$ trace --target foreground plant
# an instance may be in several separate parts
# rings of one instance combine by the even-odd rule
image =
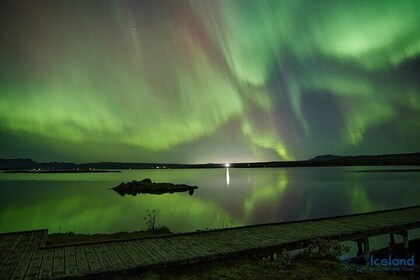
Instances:
[[[152,210],[147,209],[147,214],[145,218],[144,216],[145,223],[147,227],[147,231],[152,233],[159,234],[167,233],[171,233],[169,228],[167,226],[161,225],[156,225],[157,223],[157,217],[160,212],[160,211],[156,209],[152,209]]]

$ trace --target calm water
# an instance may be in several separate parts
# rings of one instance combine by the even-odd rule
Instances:
[[[230,221],[236,226],[270,222],[295,220],[330,216],[408,206],[420,204],[420,172],[354,172],[360,170],[397,169],[393,167],[335,167],[329,168],[243,169],[154,170],[127,170],[119,173],[65,174],[0,174],[0,232],[42,228],[47,228],[52,232],[76,231],[76,233],[105,233],[145,229],[144,218],[147,209],[159,209],[158,224],[166,225],[174,232],[192,231],[200,229],[221,227]],[[192,196],[187,193],[156,195],[121,196],[108,188],[115,186],[124,181],[139,180],[147,177],[157,182],[184,183],[200,187]],[[405,170],[411,167],[396,167]]]

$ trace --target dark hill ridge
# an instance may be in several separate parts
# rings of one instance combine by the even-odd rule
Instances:
[[[9,170],[14,169],[18,170],[27,169],[40,168],[40,163],[34,161],[28,158],[26,159],[0,159],[0,169],[5,170]]]
[[[344,156],[333,155],[329,154],[327,155],[323,155],[317,156],[312,159],[309,159],[309,161],[319,161],[332,160],[336,160],[341,158]]]
[[[309,160],[297,161],[252,162],[250,163],[231,163],[229,167],[240,168],[275,167],[299,167],[332,166],[367,166],[371,165],[375,166],[386,165],[420,165],[420,153],[407,153],[405,154],[369,155],[351,156],[327,155],[317,156]],[[0,170],[31,170],[35,169],[56,171],[69,170],[81,170],[100,169],[104,170],[115,169],[175,169],[198,168],[226,168],[224,164],[215,163],[201,164],[176,164],[154,163],[127,163],[109,162],[87,163],[82,164],[58,162],[41,163],[28,159],[0,159]]]
[[[387,164],[419,164],[420,158],[420,153],[409,153],[405,154],[394,154],[376,155],[370,156],[372,155],[347,156],[329,155],[318,156],[308,161],[320,161],[341,162],[345,162],[352,163],[350,162],[361,163],[370,163],[381,162]]]
[[[331,154],[318,156],[308,160],[298,161],[283,161],[269,162],[247,163],[240,163],[230,164],[231,167],[306,167],[329,166],[374,166],[397,165],[420,165],[420,153],[407,153],[405,154],[397,154],[375,155],[346,156],[330,155]]]
[[[40,163],[32,160],[32,159],[27,158],[25,159],[0,159],[0,169],[3,170],[18,170],[41,169],[75,169],[79,166],[77,164],[73,163],[58,162]]]
[[[131,163],[109,162],[85,163],[82,164],[59,162],[39,163],[30,159],[0,159],[0,170],[27,170],[31,171],[44,170],[56,171],[73,170],[76,172],[78,170],[104,170],[127,169],[150,169],[163,168],[161,169],[169,168],[173,169],[190,168],[211,168],[222,167],[222,164],[176,164],[154,163]]]

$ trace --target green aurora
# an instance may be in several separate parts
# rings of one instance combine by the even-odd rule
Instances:
[[[2,1],[0,7],[0,157],[30,157],[36,160],[170,162],[220,162],[303,159],[325,153],[345,154],[414,152],[419,150],[420,112],[420,1],[312,1],[219,1]]]

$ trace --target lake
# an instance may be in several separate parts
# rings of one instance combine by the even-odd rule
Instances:
[[[375,167],[266,168],[254,169],[194,169],[124,170],[120,173],[20,174],[0,173],[0,232],[47,228],[50,232],[103,233],[140,230],[147,228],[144,222],[147,210],[156,209],[160,211],[156,223],[167,226],[174,232],[194,231],[200,229],[247,225],[263,223],[325,217],[417,205],[420,201],[420,172],[386,172],[382,170],[408,169],[417,167]],[[121,196],[108,188],[115,187],[118,183],[149,178],[156,182],[182,183],[200,186],[191,197],[188,193],[180,193],[156,195]],[[379,172],[358,172],[367,170]]]

